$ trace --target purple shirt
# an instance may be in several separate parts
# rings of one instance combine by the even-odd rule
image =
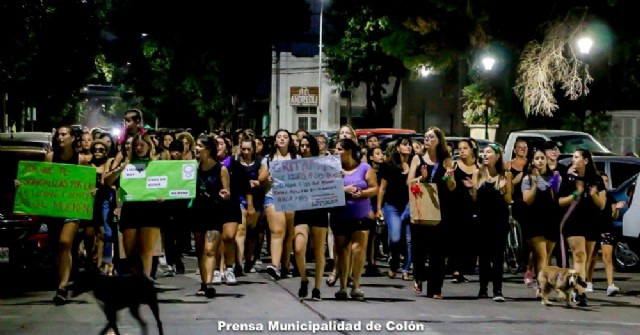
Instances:
[[[347,195],[346,206],[338,215],[339,219],[360,219],[369,217],[370,205],[370,198],[364,198],[354,199]],[[354,172],[350,174],[345,174],[343,181],[344,186],[354,185],[356,187],[362,190],[366,190],[368,186],[366,179],[366,174],[372,167],[366,163],[360,163]]]

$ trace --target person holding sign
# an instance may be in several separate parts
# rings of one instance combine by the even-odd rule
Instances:
[[[353,281],[350,295],[352,299],[364,300],[364,294],[360,288],[360,281],[367,249],[368,234],[373,221],[369,217],[370,205],[370,199],[378,194],[378,186],[376,173],[369,164],[361,162],[359,155],[360,148],[353,139],[340,139],[336,146],[336,151],[340,156],[342,166],[344,173],[343,181],[346,198],[346,206],[337,208],[331,216],[331,227],[334,234],[338,253],[337,266],[340,279],[340,290],[334,294],[337,300],[346,300],[348,296],[346,291],[347,279],[350,273],[349,268],[349,261],[352,260],[352,269]]]
[[[294,217],[294,249],[296,265],[301,277],[301,285],[297,295],[301,298],[308,296],[308,288],[309,282],[306,272],[306,254],[308,242],[309,226],[311,226],[315,260],[315,280],[314,287],[312,291],[312,299],[317,300],[321,300],[320,289],[325,263],[325,251],[324,247],[328,229],[328,216],[329,210],[326,208],[303,210],[297,211]],[[311,135],[305,135],[300,138],[299,150],[303,158],[316,157],[320,156],[320,150],[316,138]]]
[[[231,197],[230,190],[230,175],[225,166],[216,159],[217,147],[217,141],[209,136],[204,134],[199,136],[196,142],[196,149],[195,154],[199,163],[197,177],[196,195],[189,210],[189,215],[195,242],[201,281],[201,286],[195,295],[210,298],[215,296],[216,291],[213,285],[214,266],[218,263],[215,258],[218,246],[221,241],[221,233],[225,219],[221,213],[226,210],[227,202]]]
[[[268,224],[271,234],[270,246],[271,250],[272,264],[266,267],[268,274],[275,280],[279,280],[283,275],[280,270],[281,260],[283,265],[282,270],[287,274],[289,270],[290,252],[291,254],[293,239],[293,212],[280,212],[276,211],[274,205],[275,201],[271,189],[272,178],[269,171],[271,161],[280,160],[288,160],[297,158],[296,149],[289,132],[285,129],[276,130],[275,136],[275,142],[269,155],[264,158],[260,170],[259,181],[265,186],[266,190],[265,202],[264,206]]]
[[[80,219],[64,219],[60,232],[58,243],[57,263],[59,279],[59,283],[58,288],[53,300],[56,305],[63,305],[67,302],[68,294],[67,286],[70,276],[72,268],[72,252],[75,236],[78,230]],[[54,137],[56,143],[55,150],[48,152],[45,158],[45,162],[67,164],[89,165],[88,161],[75,150],[77,139],[70,126],[64,125],[58,128]]]
[[[142,264],[141,268],[135,269],[151,277],[153,258],[153,250],[156,243],[160,238],[161,234],[160,228],[164,219],[159,203],[163,202],[162,198],[155,201],[141,201],[129,202],[125,201],[121,210],[120,225],[123,235],[123,246],[128,260],[134,259],[134,255],[139,256]],[[144,170],[148,164],[154,159],[155,155],[154,142],[148,134],[137,134],[133,137],[132,144],[131,157],[128,164],[134,166],[138,169]],[[136,264],[130,263],[130,267]]]

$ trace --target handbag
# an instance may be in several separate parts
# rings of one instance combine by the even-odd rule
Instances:
[[[419,183],[409,188],[410,214],[410,223],[415,224],[433,226],[438,225],[442,219],[437,185],[433,181],[433,177],[439,165],[439,162],[434,165],[429,182],[425,183]]]

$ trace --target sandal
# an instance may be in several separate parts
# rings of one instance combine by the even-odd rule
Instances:
[[[205,283],[201,283],[201,287],[200,288],[196,293],[195,295],[199,297],[203,297],[206,296],[207,285]]]
[[[436,294],[432,296],[432,299],[438,300],[442,300],[443,299],[443,295],[441,294]]]
[[[391,279],[394,279],[396,275],[396,272],[392,270],[388,270],[387,276]]]
[[[403,272],[402,275],[402,280],[406,281],[410,281],[414,279],[409,275],[409,273],[407,272]]]
[[[327,277],[326,282],[327,285],[331,287],[335,286],[336,282],[337,276],[336,272],[331,272],[331,274]]]
[[[416,294],[422,294],[422,289],[423,283],[420,281],[415,281],[414,279],[413,288]]]

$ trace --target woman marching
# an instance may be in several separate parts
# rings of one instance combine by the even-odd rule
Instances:
[[[500,302],[505,302],[502,292],[504,257],[504,248],[506,244],[509,227],[509,206],[512,200],[512,174],[504,168],[501,150],[496,144],[490,144],[484,149],[483,158],[483,165],[473,174],[473,178],[464,182],[470,189],[470,193],[476,204],[478,224],[480,230],[478,235],[480,240],[479,251],[479,271],[480,283],[479,298],[487,298],[489,281],[493,282],[493,301]]]
[[[449,198],[449,193],[455,189],[455,180],[453,176],[453,163],[448,150],[444,133],[438,128],[432,127],[424,135],[425,155],[415,155],[411,162],[408,175],[407,183],[410,187],[420,183],[429,182],[437,185],[440,208],[442,218],[441,223],[435,226],[431,226],[416,224],[411,224],[412,246],[414,269],[414,291],[418,294],[422,294],[423,282],[427,281],[426,295],[434,299],[443,299],[442,289],[445,273],[445,247],[446,227],[450,219]],[[427,256],[429,260],[429,270],[426,269]]]
[[[328,222],[327,218],[329,210],[325,208],[304,210],[295,212],[294,221],[294,248],[296,264],[301,278],[301,285],[297,295],[301,298],[308,296],[308,288],[309,282],[306,272],[306,253],[308,244],[309,230],[311,226],[312,245],[314,249],[315,265],[314,287],[312,291],[312,299],[317,300],[321,300],[321,294],[320,289],[325,263],[325,251],[324,247],[328,229]],[[303,135],[300,140],[299,149],[302,158],[318,157],[320,153],[319,147],[315,138],[311,135]]]
[[[588,256],[593,253],[596,238],[592,239],[586,239],[599,233],[598,220],[606,203],[606,189],[602,179],[598,174],[590,151],[583,149],[576,149],[573,155],[572,164],[568,172],[567,187],[562,187],[558,201],[560,206],[567,208],[566,219],[561,224],[562,237],[566,239],[573,256],[573,268],[579,273],[582,278],[586,278],[586,265],[588,261]],[[578,290],[579,294],[576,299],[578,306],[587,306],[587,298],[583,287],[579,286]]]
[[[217,141],[209,136],[201,135],[197,138],[195,154],[198,161],[198,175],[196,191],[196,195],[189,210],[190,221],[192,225],[201,280],[201,288],[196,292],[196,296],[205,296],[212,299],[215,295],[216,291],[213,286],[214,264],[218,263],[215,258],[217,248],[221,240],[221,233],[224,220],[220,214],[225,211],[226,202],[231,198],[230,191],[230,177],[226,167],[216,159]]]

